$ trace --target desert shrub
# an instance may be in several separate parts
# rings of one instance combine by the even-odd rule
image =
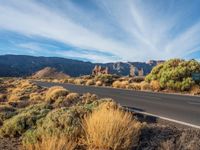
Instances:
[[[198,85],[193,85],[190,91],[191,94],[196,95],[200,95],[200,86]]]
[[[130,81],[135,82],[139,82],[137,83],[144,81],[145,79],[146,78],[139,76],[135,76],[137,77],[132,77],[134,78]]]
[[[122,109],[122,107],[111,99],[109,98],[105,98],[107,99],[102,99],[102,103],[99,104],[97,108],[98,109],[109,109],[107,110],[112,109]]]
[[[128,88],[129,82],[127,81],[116,81],[113,83],[113,87],[118,88]]]
[[[27,131],[23,136],[23,141],[24,145],[31,144],[32,144],[38,141],[42,135],[52,136],[56,136],[61,135],[66,136],[73,140],[78,140],[81,136],[83,132],[81,122],[81,120],[85,114],[86,114],[92,111],[86,107],[83,107],[78,106],[74,107],[66,108],[61,108],[55,109],[52,111],[44,118],[39,121],[38,121],[36,129]]]
[[[78,93],[71,93],[67,95],[66,100],[70,102],[72,102],[78,100],[80,96]]]
[[[41,126],[39,130],[43,133],[46,133],[50,135],[54,135],[65,134],[73,138],[77,138],[80,134],[81,132],[80,115],[76,109],[77,108],[61,108],[59,109],[53,110],[52,112],[48,114],[44,120],[42,120],[42,122]]]
[[[80,105],[85,104],[91,103],[98,100],[98,99],[97,95],[89,93],[85,93],[80,97],[80,101],[81,100],[79,104],[82,104]]]
[[[101,81],[103,84],[108,85],[112,85],[112,84],[115,80],[116,76],[115,75],[107,74],[100,74],[102,75],[95,76],[95,80],[97,81]]]
[[[0,84],[2,84],[4,82],[2,78],[0,78]]]
[[[42,136],[40,141],[37,141],[36,143],[24,145],[25,150],[74,150],[76,148],[77,144],[75,141],[73,141],[70,139],[66,137],[62,136],[61,137],[59,136]]]
[[[10,102],[13,102],[23,100],[28,100],[29,98],[29,97],[25,92],[23,89],[19,88],[14,88],[16,89],[13,89],[8,98],[9,103]]]
[[[71,78],[64,78],[66,79],[62,79],[61,82],[62,83],[68,83],[68,80]]]
[[[113,81],[112,87],[116,88],[120,88],[121,82],[122,81],[115,81],[114,83]]]
[[[74,84],[80,85],[84,84],[84,80],[82,79],[77,78],[77,79],[74,80]]]
[[[140,83],[141,90],[150,90],[151,88],[150,84],[147,82],[144,81]]]
[[[102,86],[102,82],[100,81],[96,81],[95,85],[98,86]]]
[[[85,118],[83,122],[83,126],[86,136],[86,144],[88,147],[88,149],[115,149],[126,150],[131,149],[131,147],[137,143],[139,139],[141,124],[133,119],[131,113],[123,111],[117,108],[112,108],[112,106],[109,110],[106,105],[104,104],[106,107],[98,106],[101,108],[93,111],[91,115],[89,115]]]
[[[96,84],[95,83],[93,79],[89,79],[86,83],[87,86],[92,85]]]
[[[55,86],[50,88],[49,89],[46,93],[46,100],[49,101],[54,101],[58,99],[58,98],[63,96],[67,96],[68,92],[69,94],[68,90],[67,90],[64,88],[59,86]]]
[[[155,80],[153,80],[150,82],[150,86],[153,91],[160,91],[161,89],[161,87],[159,81]]]
[[[43,89],[39,86],[36,86],[38,85],[32,83],[27,80],[17,80],[11,83],[8,84],[10,84],[14,86],[15,87],[10,88],[7,90],[9,94],[8,96],[8,100],[9,102],[13,102],[25,100],[29,100],[31,92],[32,93],[37,92]]]
[[[120,87],[121,88],[127,88],[129,84],[129,82],[127,81],[122,81]]]
[[[29,101],[16,101],[12,102],[9,102],[7,103],[13,107],[18,108],[24,108],[30,105],[32,103]]]
[[[191,77],[191,74],[200,72],[200,63],[197,61],[193,60],[187,61],[179,59],[172,59],[168,61],[153,68],[152,72],[144,79],[148,82],[152,82],[150,81],[155,80],[159,81],[161,88],[168,89],[170,89],[180,91],[186,91],[190,90],[190,89],[194,83],[194,82]]]
[[[0,102],[5,102],[7,99],[7,95],[5,94],[0,94]]]
[[[70,93],[64,98],[59,98],[55,101],[54,106],[57,107],[68,107],[74,105],[79,101],[80,101],[80,95],[77,93]]]
[[[7,105],[0,105],[0,123],[2,126],[4,120],[5,121],[7,119],[8,119],[17,114],[16,111],[16,109],[11,106]]]
[[[53,79],[52,82],[57,83],[59,83],[61,81],[57,79]]]
[[[140,83],[130,83],[127,87],[127,88],[135,90],[141,90],[141,87]]]
[[[1,126],[0,132],[0,136],[7,136],[12,137],[21,135],[27,130],[35,126],[37,121],[42,118],[46,116],[49,111],[50,111],[51,107],[45,103],[40,104],[34,105],[18,111],[18,114],[9,119],[5,120],[2,127]]]
[[[128,88],[129,82],[127,81],[116,81],[114,82],[113,82],[112,86],[115,88]]]
[[[73,78],[69,78],[67,81],[67,83],[72,83],[73,84],[74,83],[74,79]]]
[[[30,96],[30,100],[33,101],[41,101],[45,99],[44,95],[43,95],[40,93],[31,93]]]
[[[189,130],[182,131],[181,135],[179,135],[176,139],[174,138],[168,140],[162,143],[161,144],[160,149],[163,150],[195,150],[199,149],[200,145],[200,132],[197,130],[193,130],[187,129]]]

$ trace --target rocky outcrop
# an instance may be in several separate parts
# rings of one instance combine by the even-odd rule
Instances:
[[[98,75],[105,74],[109,74],[108,67],[103,67],[99,65],[96,65],[92,71],[92,75]]]
[[[138,76],[144,76],[144,72],[143,68],[138,68],[132,65],[130,67],[130,75],[131,77]]]

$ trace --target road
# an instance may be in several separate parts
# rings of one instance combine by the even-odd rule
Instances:
[[[39,82],[35,82],[39,85],[42,86],[49,87],[57,85],[62,86],[71,91],[80,93],[84,93],[88,92],[96,94],[100,97],[103,98],[112,98],[123,106],[126,106],[134,109],[140,112],[152,114],[155,116],[158,116],[167,120],[167,119],[185,124],[193,125],[199,127],[200,127],[200,97],[169,94],[156,93],[139,91],[126,90],[122,89],[118,89],[103,87],[84,86],[68,84],[55,83]]]

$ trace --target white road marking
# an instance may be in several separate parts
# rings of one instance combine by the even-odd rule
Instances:
[[[185,122],[173,119],[165,117],[164,117],[157,115],[145,112],[133,109],[127,108],[125,109],[129,109],[127,110],[131,111],[142,114],[155,117],[158,118],[169,121],[180,124],[191,127],[195,128],[200,129],[200,126]]]
[[[200,103],[198,102],[192,102],[188,101],[188,104],[196,105],[200,105]]]

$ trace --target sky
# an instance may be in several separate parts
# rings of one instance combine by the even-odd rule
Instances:
[[[162,60],[173,58],[195,59],[200,60],[200,0],[0,0],[0,55],[9,54],[57,57],[62,57],[86,61],[97,62],[135,61]]]

